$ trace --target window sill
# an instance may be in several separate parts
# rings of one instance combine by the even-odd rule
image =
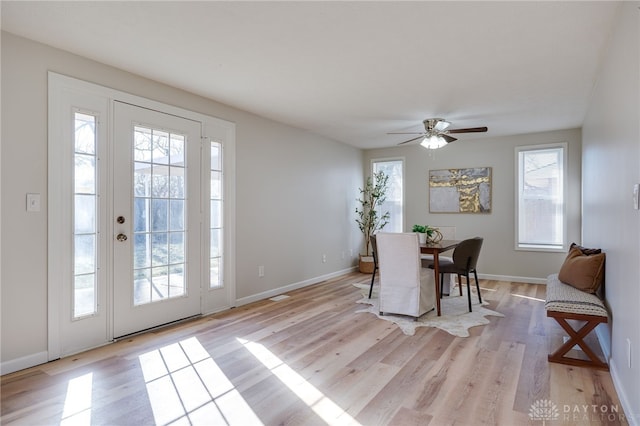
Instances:
[[[543,245],[529,244],[519,244],[521,245],[516,245],[515,250],[518,251],[527,251],[542,252],[559,253],[566,252],[567,248],[560,246]]]

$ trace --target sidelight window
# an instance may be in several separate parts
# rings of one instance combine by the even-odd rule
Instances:
[[[210,250],[209,254],[210,270],[210,289],[219,288],[223,286],[222,275],[222,250],[223,246],[222,209],[223,202],[222,197],[223,192],[222,187],[222,159],[221,155],[222,151],[220,142],[211,141],[210,146],[210,229]]]
[[[73,319],[95,314],[97,310],[97,284],[98,256],[97,249],[98,225],[97,168],[98,162],[97,155],[96,116],[78,112],[74,113],[74,171],[73,175],[74,185],[73,212],[74,224],[74,256]]]

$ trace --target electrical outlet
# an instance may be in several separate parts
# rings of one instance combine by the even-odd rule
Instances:
[[[261,264],[258,268],[258,277],[264,277],[265,272],[264,271],[264,266],[262,265]]]
[[[323,254],[322,257],[322,262],[325,263],[326,263],[326,254]]]

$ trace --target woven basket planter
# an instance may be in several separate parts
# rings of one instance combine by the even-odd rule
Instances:
[[[374,263],[373,256],[366,256],[360,255],[359,260],[359,271],[362,273],[372,274],[374,270],[375,265]]]

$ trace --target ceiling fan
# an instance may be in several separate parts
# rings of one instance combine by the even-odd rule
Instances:
[[[425,132],[393,132],[387,134],[418,134],[421,135],[398,144],[401,145],[422,139],[421,145],[429,149],[435,149],[440,148],[451,142],[458,140],[450,134],[464,133],[487,132],[488,128],[486,127],[480,127],[456,129],[447,130],[451,123],[441,118],[430,118],[423,121]]]

